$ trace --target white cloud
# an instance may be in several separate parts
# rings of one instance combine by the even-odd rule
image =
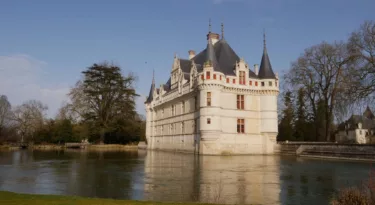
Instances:
[[[45,74],[47,67],[47,63],[36,59],[26,55],[12,55],[10,56],[0,56],[0,94],[7,95],[9,100],[13,106],[18,105],[28,100],[32,99],[39,100],[49,106],[48,116],[53,118],[63,101],[67,99],[66,93],[67,94],[69,90],[68,86],[42,85],[43,79],[43,74]]]

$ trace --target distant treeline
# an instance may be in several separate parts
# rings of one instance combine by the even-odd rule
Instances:
[[[144,140],[145,136],[145,119],[135,111],[135,97],[137,97],[134,87],[136,77],[131,73],[126,76],[122,75],[120,67],[106,63],[94,64],[86,70],[82,72],[83,76],[69,92],[69,102],[63,105],[54,119],[46,119],[46,112],[49,108],[38,100],[29,100],[18,106],[12,107],[6,96],[0,95],[0,143],[15,142],[53,143],[76,142],[87,139],[91,142],[98,143],[120,143],[122,144]]]
[[[336,41],[332,43],[323,42],[306,49],[304,52],[296,61],[292,62],[291,67],[283,76],[283,92],[280,99],[279,126],[279,131],[278,140],[315,141],[333,141],[337,125],[346,120],[348,116],[354,113],[362,114],[358,112],[363,105],[373,107],[372,100],[374,96],[375,86],[375,21],[366,21],[355,31],[350,35],[347,41],[343,42]]]

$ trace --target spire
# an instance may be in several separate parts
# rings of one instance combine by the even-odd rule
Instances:
[[[264,28],[263,30],[263,38],[264,50],[266,50],[266,33]]]
[[[260,66],[258,77],[262,79],[274,79],[276,78],[271,65],[267,51],[266,44],[266,34],[264,30],[263,33],[263,42],[264,46],[263,50],[263,54]]]
[[[153,68],[153,75],[152,80],[152,84],[155,84],[155,73]]]
[[[153,68],[153,72],[152,83],[150,89],[149,94],[147,98],[146,103],[148,103],[152,102],[153,98],[153,95],[155,87],[155,79],[154,70]]]
[[[209,32],[210,34],[212,30],[211,29],[211,18],[209,18]]]
[[[225,24],[221,23],[221,31],[222,39],[224,39],[224,25]]]

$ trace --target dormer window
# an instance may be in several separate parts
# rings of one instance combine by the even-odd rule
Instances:
[[[206,79],[210,79],[210,72],[208,70],[206,73]]]
[[[239,84],[244,85],[245,85],[245,71],[239,71]]]

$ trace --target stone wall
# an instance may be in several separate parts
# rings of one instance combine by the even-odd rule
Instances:
[[[292,142],[288,143],[279,143],[279,148],[277,152],[282,155],[293,155],[303,157],[333,158],[344,159],[372,160],[375,160],[375,145],[357,144],[341,144],[337,143],[315,142]]]

